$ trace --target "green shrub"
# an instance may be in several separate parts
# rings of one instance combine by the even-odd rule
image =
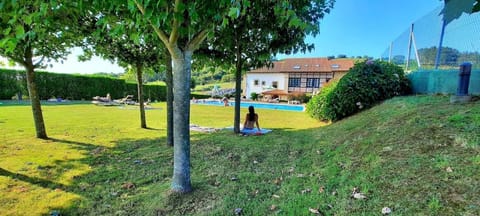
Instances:
[[[0,99],[10,99],[14,96],[18,95],[19,93],[23,95],[25,95],[28,93],[26,87],[26,81],[24,86],[23,79],[24,81],[24,73],[21,71],[4,69],[0,69]]]
[[[252,100],[257,100],[259,96],[256,92],[252,92],[250,95]]]
[[[102,77],[91,75],[82,75],[60,74],[39,71],[35,73],[35,81],[37,86],[37,90],[41,100],[46,100],[50,98],[63,98],[73,100],[89,100],[96,96],[105,96],[108,92],[113,99],[125,97],[127,95],[132,95],[137,96],[137,87],[136,83],[126,83],[125,80],[109,77]],[[21,93],[25,96],[29,96],[26,85],[25,71],[17,71],[0,69],[0,99],[11,99],[16,93]],[[157,84],[153,85],[148,84],[144,86],[144,99],[150,99],[153,101],[164,101],[166,97],[166,86]]]
[[[204,94],[196,93],[191,93],[191,98],[200,99],[206,99],[211,97],[212,96]]]
[[[302,103],[308,103],[310,100],[312,96],[310,95],[308,95],[304,93],[300,93],[298,94],[294,94],[289,96],[288,99],[291,100],[296,100],[301,102]]]
[[[330,120],[329,116],[333,116],[336,114],[335,113],[329,105],[330,103],[331,105],[331,93],[336,87],[338,83],[338,80],[334,80],[336,81],[331,81],[322,87],[319,94],[313,96],[306,106],[306,112],[313,118],[318,119],[323,121],[328,120]]]
[[[309,106],[311,110],[307,112],[313,117],[322,120],[330,120],[335,121],[351,115],[363,109],[369,108],[380,101],[399,95],[410,93],[410,84],[404,73],[402,68],[391,63],[380,61],[366,61],[357,63],[350,69],[348,73],[339,80],[337,85],[326,90],[322,89],[322,92],[313,98],[307,109],[307,111]]]

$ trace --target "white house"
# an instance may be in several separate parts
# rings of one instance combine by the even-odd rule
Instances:
[[[354,59],[339,59],[317,58],[292,58],[273,62],[273,67],[264,67],[252,70],[247,72],[244,78],[243,94],[248,98],[251,98],[251,93],[264,94],[269,94],[274,98],[278,98],[284,100],[288,100],[288,95],[307,93],[312,93],[316,92],[321,88],[323,84],[334,78],[339,78],[348,72],[348,71],[354,64]]]

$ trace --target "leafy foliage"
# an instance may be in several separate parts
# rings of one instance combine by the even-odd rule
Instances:
[[[458,18],[464,13],[470,13],[468,14],[475,13],[479,11],[480,11],[480,0],[460,0],[462,1],[454,0],[445,0],[445,4],[444,8],[441,12],[442,15],[443,13],[443,19],[447,24],[454,20]]]
[[[306,108],[312,117],[322,120],[329,120],[336,121],[370,107],[383,100],[399,95],[404,95],[410,92],[410,84],[404,73],[402,68],[391,63],[380,61],[363,61],[355,64],[344,77],[341,78],[336,86],[330,86],[331,89],[327,88],[325,92],[322,88],[322,93],[314,97]]]
[[[23,71],[22,72],[14,70],[7,70],[3,69],[1,70],[0,71],[0,87],[1,85],[0,92],[0,99],[11,99],[12,97],[13,96],[22,91],[21,80],[20,82],[17,78]],[[26,92],[26,90],[25,90],[22,92]]]
[[[128,95],[135,95],[137,88],[135,83],[128,83],[121,79],[112,78],[108,77],[62,74],[43,72],[37,72],[35,79],[37,83],[39,98],[45,100],[53,97],[57,98],[58,97],[74,100],[89,100],[95,96],[110,94],[112,98],[122,98]],[[25,75],[23,71],[5,70],[0,70],[0,84],[6,83],[6,88],[2,88],[0,91],[0,99],[11,99],[13,95],[14,95],[20,91],[25,95],[27,94],[26,87]],[[157,85],[144,85],[145,90],[144,97],[152,100],[165,101],[165,86]],[[20,79],[17,82],[17,77]]]
[[[251,99],[255,101],[256,100],[257,100],[259,96],[256,92],[252,92],[250,96],[251,96]]]
[[[322,86],[320,93],[317,95],[313,96],[311,100],[307,103],[306,108],[307,113],[313,118],[323,120],[328,120],[327,116],[332,116],[335,114],[334,113],[330,106],[327,105],[331,103],[331,93],[336,87],[338,83],[338,80],[334,80]]]

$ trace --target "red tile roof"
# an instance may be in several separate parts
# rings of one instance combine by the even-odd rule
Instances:
[[[273,68],[264,67],[256,69],[249,71],[249,73],[263,73],[267,72],[272,73],[277,73],[300,72],[323,72],[344,71],[348,71],[354,64],[354,59],[338,59],[318,58],[290,58],[277,61],[273,62]]]

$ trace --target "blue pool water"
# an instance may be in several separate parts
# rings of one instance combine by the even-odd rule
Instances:
[[[247,108],[252,105],[253,106],[257,109],[263,109],[282,110],[293,111],[302,112],[305,108],[301,105],[292,105],[282,104],[268,103],[264,103],[248,102],[242,101],[240,104],[241,107]],[[224,103],[220,101],[206,101],[198,100],[198,102],[193,104],[206,105],[224,106]],[[230,107],[231,106],[235,106],[235,102],[229,102]]]

